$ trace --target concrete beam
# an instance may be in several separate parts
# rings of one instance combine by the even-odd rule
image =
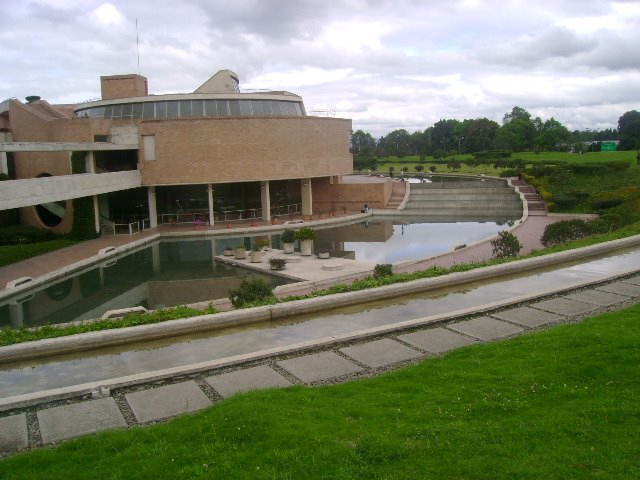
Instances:
[[[29,179],[4,181],[0,190],[0,210],[24,207],[71,199],[140,187],[141,183],[140,171],[135,170],[98,174],[85,174],[45,177]]]
[[[70,151],[110,151],[133,150],[139,150],[138,143],[126,144],[117,144],[105,142],[0,142],[0,152],[47,152]]]

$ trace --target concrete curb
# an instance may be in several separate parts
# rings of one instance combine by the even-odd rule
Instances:
[[[84,351],[102,347],[126,344],[206,331],[226,327],[242,325],[285,318],[295,315],[308,314],[377,300],[381,298],[398,297],[440,288],[451,287],[484,279],[519,273],[575,260],[582,259],[617,250],[640,245],[640,235],[577,249],[450,274],[439,277],[422,279],[380,287],[272,305],[175,320],[154,324],[88,333],[24,343],[0,347],[0,363],[65,353]]]
[[[605,281],[610,281],[638,272],[637,266],[627,271],[604,279],[581,281],[561,289],[553,289],[494,302],[482,305],[375,327],[300,343],[219,359],[110,379],[8,397],[0,399],[0,412],[8,411],[43,403],[63,400],[90,394],[94,390],[102,388],[114,389],[161,381],[178,376],[182,377],[207,371],[246,364],[274,357],[290,355],[343,343],[364,340],[369,338],[412,329],[442,324],[458,318],[487,313],[554,294],[562,293]]]

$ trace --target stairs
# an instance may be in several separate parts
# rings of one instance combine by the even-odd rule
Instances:
[[[512,181],[512,185],[518,188],[521,193],[523,193],[527,202],[529,215],[536,216],[543,216],[547,215],[546,205],[533,187],[522,180],[514,179]]]
[[[506,181],[485,179],[476,181],[420,183],[412,183],[409,197],[404,212],[408,214],[450,218],[462,220],[479,221],[496,219],[502,221],[515,220],[521,217],[523,208],[520,197],[514,189],[509,187]]]
[[[404,182],[399,182],[393,181],[393,187],[392,192],[389,200],[385,206],[385,209],[397,209],[403,200],[405,195],[406,189],[408,184]]]

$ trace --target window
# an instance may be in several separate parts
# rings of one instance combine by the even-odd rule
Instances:
[[[116,119],[118,119],[122,117],[122,104],[117,104],[119,105],[113,105],[113,110],[111,116],[111,118]]]
[[[252,112],[254,116],[260,116],[264,115],[263,108],[262,106],[263,102],[259,100],[253,100],[251,101],[252,107]]]
[[[189,117],[192,115],[191,102],[190,100],[183,100],[179,102],[180,106],[180,116],[183,117]]]
[[[132,110],[132,104],[123,104],[122,107],[122,118],[131,118]]]
[[[155,135],[142,135],[144,155],[144,161],[156,161],[155,143]]]
[[[238,100],[230,100],[228,101],[229,105],[229,109],[230,115],[235,116],[239,116],[240,114],[240,105]]]
[[[229,111],[228,104],[227,100],[216,100],[217,110],[217,115],[224,116],[229,115]]]
[[[152,102],[146,102],[142,104],[142,117],[145,118],[154,118],[154,103]]]
[[[179,102],[177,101],[168,101],[167,104],[167,117],[178,117],[179,115]]]
[[[163,101],[159,102],[156,102],[155,107],[156,105],[156,109],[155,116],[157,118],[165,118],[167,115],[167,102]]]
[[[142,117],[142,112],[143,104],[141,103],[135,103],[137,104],[133,104],[132,113],[132,118],[136,119]]]
[[[251,115],[251,101],[247,100],[241,100],[239,101],[240,107],[240,115],[244,116],[248,116]]]
[[[271,114],[274,115],[278,116],[282,114],[281,113],[280,106],[278,101],[269,101],[270,104]]]
[[[216,116],[217,114],[216,101],[214,100],[205,100],[204,103],[204,115],[207,116]]]
[[[203,101],[201,100],[194,100],[191,102],[192,106],[192,115],[195,116],[203,116],[204,114],[203,105]]]

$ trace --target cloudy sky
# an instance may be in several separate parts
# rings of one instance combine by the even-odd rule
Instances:
[[[640,108],[640,0],[616,1],[594,0],[243,0],[0,0],[0,99],[38,95],[52,103],[73,103],[100,97],[99,76],[139,72],[136,51],[136,18],[139,32],[140,73],[149,79],[150,93],[192,92],[219,69],[228,68],[240,75],[241,88],[269,88],[302,94],[307,111],[328,111],[353,120],[353,129],[363,129],[378,137],[395,129],[422,130],[443,118],[487,118],[499,121],[515,104],[544,119],[555,117],[571,129],[615,127],[623,112]]]

